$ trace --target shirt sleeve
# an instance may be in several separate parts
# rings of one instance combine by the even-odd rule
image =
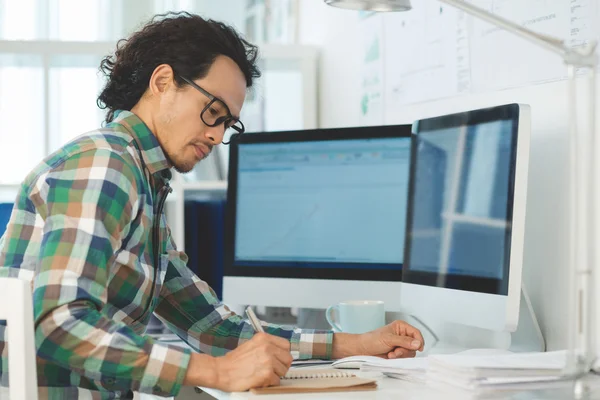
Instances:
[[[187,266],[187,256],[182,252],[178,252],[172,238],[169,236],[168,247],[170,261],[163,286],[161,290],[159,303],[155,312],[168,327],[193,348],[201,352],[217,356],[222,355],[250,339],[254,334],[251,324],[230,310],[227,306],[220,302],[215,293],[206,283],[198,278]],[[291,329],[272,324],[263,323],[263,327],[267,333],[285,338],[290,341],[292,356],[296,359],[331,358],[332,352],[333,332],[295,328]]]
[[[111,150],[95,149],[68,156],[50,171],[40,176],[29,195],[43,221],[43,233],[39,254],[39,271],[35,276],[33,292],[36,346],[40,357],[94,381],[97,385],[111,391],[136,391],[174,397],[179,391],[190,359],[190,351],[155,343],[151,338],[139,335],[126,325],[108,318],[102,311],[107,301],[107,287],[112,266],[122,245],[122,238],[127,236],[131,222],[137,215],[139,208],[138,182],[134,171],[122,156]]]

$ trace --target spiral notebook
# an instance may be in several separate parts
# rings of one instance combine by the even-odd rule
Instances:
[[[320,392],[355,391],[375,390],[377,386],[376,380],[360,378],[350,372],[333,369],[299,369],[295,370],[290,370],[280,381],[280,385],[263,388],[250,389],[252,393],[257,394],[303,393]]]

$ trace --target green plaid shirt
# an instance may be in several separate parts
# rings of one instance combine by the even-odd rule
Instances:
[[[155,217],[157,198],[161,188],[170,177],[170,166],[156,138],[139,118],[131,112],[121,111],[108,127],[80,136],[45,159],[29,174],[21,186],[5,235],[0,240],[0,277],[13,277],[32,281],[38,380],[41,396],[60,399],[83,397],[108,398],[130,397],[132,391],[175,397],[179,391],[190,359],[190,350],[157,342],[144,334],[152,312],[195,350],[217,356],[225,354],[253,336],[253,328],[219,301],[210,287],[186,268],[187,256],[175,248],[164,214]],[[294,358],[331,357],[333,335],[331,331],[293,330],[266,324],[266,332],[289,339]],[[5,323],[0,323],[0,385],[8,385],[7,350],[5,339]],[[153,243],[152,225],[156,217],[160,218],[160,244]],[[159,260],[154,260],[154,246],[159,246]]]

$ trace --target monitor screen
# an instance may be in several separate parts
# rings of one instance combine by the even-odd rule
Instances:
[[[230,263],[226,262],[226,275],[287,277],[333,279],[366,279],[399,280],[403,261],[406,212],[406,200],[410,162],[410,126],[397,126],[290,132],[271,134],[252,134],[241,137],[233,145],[230,158],[230,185],[236,185],[228,190],[229,221],[227,239],[231,252]]]
[[[409,209],[405,255],[405,273],[403,281],[463,290],[507,295],[508,285],[517,136],[517,109],[513,107],[502,107],[446,116],[419,121],[412,147],[412,166],[408,199]]]

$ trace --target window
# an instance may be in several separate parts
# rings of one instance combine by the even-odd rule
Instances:
[[[0,0],[0,40],[28,40],[95,41],[116,40],[123,29],[123,20],[122,13],[124,0],[17,0]],[[138,3],[140,0],[133,0],[132,3]]]
[[[38,20],[39,14],[36,10],[39,5],[37,0],[22,0],[18,1],[0,0],[0,39],[9,40],[31,40],[41,38],[41,25]],[[13,18],[17,15],[25,15],[30,16],[27,18]]]
[[[91,55],[55,55],[50,58],[49,79],[49,150],[54,151],[62,145],[80,134],[90,131],[99,127],[104,119],[104,111],[98,108],[96,104],[97,95],[101,90],[105,82],[98,72],[98,66],[102,57]]]
[[[96,98],[103,83],[97,71],[101,58],[113,50],[115,40],[120,37],[123,30],[123,0],[18,0],[0,0],[0,171],[0,185],[16,184],[23,180],[26,175],[42,158],[79,134],[99,127],[103,117],[103,111],[96,106]]]
[[[116,41],[129,35],[155,14],[183,10],[225,22],[244,32],[247,18],[252,0],[0,0],[0,171],[0,186],[19,184],[31,169],[44,157],[78,135],[99,127],[104,118],[104,111],[96,107],[96,98],[105,82],[97,70],[101,59],[114,50]],[[274,110],[277,104],[264,105],[262,84],[258,82],[254,91],[250,94],[244,110],[244,122],[250,130],[259,130],[282,126],[278,121],[266,126],[263,115],[267,107]],[[267,73],[269,81],[282,83],[292,77],[277,76]],[[197,179],[214,179],[215,174],[208,171],[198,171]],[[285,10],[292,10],[295,0],[285,0]],[[200,168],[213,168],[207,161]],[[225,153],[222,161],[226,162],[226,148],[219,152]],[[255,4],[266,4],[264,0],[258,0]],[[292,120],[288,117],[284,122],[289,124]],[[266,85],[267,90],[274,85]]]
[[[45,155],[43,146],[44,138],[43,75],[42,60],[40,56],[24,54],[0,54],[0,172],[0,184],[7,184],[14,183],[24,178],[31,168]],[[16,153],[15,149],[20,149]]]

